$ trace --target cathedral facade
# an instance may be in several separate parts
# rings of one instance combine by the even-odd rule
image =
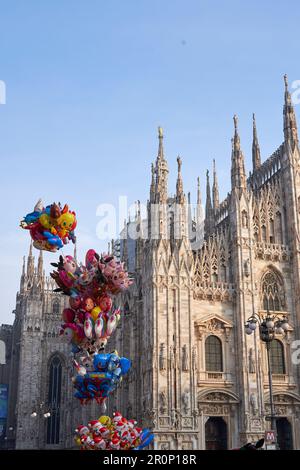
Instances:
[[[139,204],[134,222],[126,222],[120,242],[113,245],[134,279],[134,284],[118,299],[123,311],[120,323],[108,346],[132,360],[132,368],[121,385],[110,397],[108,413],[118,410],[155,431],[155,449],[212,449],[236,447],[243,443],[261,438],[270,428],[270,397],[266,349],[257,332],[249,337],[245,331],[245,323],[252,314],[264,315],[269,311],[281,318],[288,318],[289,328],[285,335],[277,335],[271,345],[271,366],[277,434],[280,449],[300,449],[300,384],[299,367],[294,359],[294,344],[299,337],[300,303],[300,155],[296,120],[286,79],[283,118],[284,141],[266,161],[262,162],[255,122],[253,118],[252,172],[247,178],[236,116],[234,122],[231,162],[231,190],[224,201],[220,202],[216,171],[214,167],[212,191],[208,172],[207,177],[205,217],[203,222],[200,189],[198,184],[197,210],[193,219],[184,190],[179,156],[176,195],[170,198],[168,190],[168,166],[163,147],[163,131],[159,129],[159,145],[157,158],[152,168],[147,220],[142,220]],[[45,277],[41,253],[35,267],[31,248],[26,266],[24,262],[13,327],[3,326],[0,335],[6,343],[9,371],[2,375],[8,383],[9,397],[6,430],[7,443],[18,448],[73,448],[73,431],[77,424],[99,416],[97,406],[82,407],[73,397],[72,372],[69,347],[58,338],[62,312],[68,299],[55,293],[53,282]]]
[[[196,215],[191,224],[181,173],[181,159],[177,158],[178,172],[175,197],[168,197],[168,166],[163,147],[163,134],[160,128],[158,154],[152,169],[147,224],[142,224],[139,207],[136,216],[136,230],[134,265],[128,254],[128,244],[133,242],[126,236],[131,224],[126,224],[120,246],[121,257],[135,277],[135,283],[122,300],[125,306],[122,322],[115,338],[115,347],[128,357],[133,358],[133,369],[116,396],[116,407],[125,413],[136,417],[155,430],[157,449],[209,449],[232,448],[246,442],[258,440],[270,429],[270,396],[266,347],[257,332],[249,337],[245,331],[245,322],[253,314],[266,315],[268,311],[279,318],[288,317],[289,328],[285,335],[276,335],[271,344],[270,361],[278,443],[281,449],[300,449],[300,421],[299,366],[293,355],[296,342],[299,337],[300,302],[300,156],[296,120],[285,76],[285,88],[283,118],[284,141],[266,161],[262,162],[255,121],[253,117],[252,171],[247,179],[236,116],[234,122],[231,162],[231,190],[224,201],[220,202],[216,171],[214,167],[212,192],[207,172],[206,202],[203,243],[201,239],[201,199],[199,187]]]

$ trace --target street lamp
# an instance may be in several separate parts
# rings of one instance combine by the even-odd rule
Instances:
[[[51,414],[49,410],[49,407],[43,402],[41,403],[40,403],[38,408],[36,412],[36,410],[33,410],[30,416],[33,418],[36,418],[38,414],[38,412],[41,414],[43,414],[44,418],[48,418],[52,415]]]
[[[288,320],[286,316],[279,317],[278,314],[270,314],[269,309],[268,309],[266,314],[260,313],[254,313],[250,316],[245,325],[245,331],[247,335],[251,335],[256,329],[258,324],[260,338],[266,345],[267,355],[270,398],[271,424],[272,430],[276,431],[276,421],[273,398],[272,383],[272,375],[270,357],[270,351],[271,343],[274,339],[276,335],[285,335],[289,327]]]

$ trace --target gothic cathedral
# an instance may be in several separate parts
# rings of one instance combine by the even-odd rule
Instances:
[[[126,223],[118,245],[121,259],[125,262],[135,282],[128,292],[119,299],[124,308],[121,321],[109,347],[132,359],[132,368],[122,385],[109,399],[109,412],[119,409],[126,416],[154,429],[156,449],[229,449],[259,438],[270,428],[270,399],[266,350],[257,333],[247,336],[244,325],[251,315],[269,311],[288,318],[289,328],[285,335],[277,335],[271,345],[271,367],[278,442],[281,449],[300,449],[300,376],[294,348],[299,335],[300,307],[300,154],[295,114],[285,76],[285,92],[283,116],[284,141],[266,161],[262,163],[255,121],[253,116],[252,174],[247,178],[236,116],[234,122],[231,162],[231,190],[224,201],[220,202],[216,170],[214,165],[212,192],[208,172],[207,178],[205,219],[203,223],[199,182],[197,208],[193,219],[183,187],[181,160],[178,156],[178,173],[175,196],[170,197],[168,191],[168,166],[163,147],[163,133],[160,127],[158,154],[152,172],[147,220],[142,220],[139,204],[135,221]],[[74,401],[68,346],[59,339],[60,314],[67,301],[53,292],[54,286],[44,275],[42,254],[35,268],[31,250],[26,268],[24,263],[13,328],[3,324],[0,330],[0,339],[6,343],[7,370],[5,374],[9,389],[9,402],[6,432],[9,444],[18,448],[71,448],[73,444],[73,430],[76,425],[98,415],[97,407],[82,407]],[[50,406],[51,417],[44,420],[42,413]],[[132,225],[139,236],[131,238]]]

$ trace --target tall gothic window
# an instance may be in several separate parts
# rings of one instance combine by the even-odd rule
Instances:
[[[283,345],[280,341],[275,339],[271,342],[270,349],[270,356],[271,370],[272,374],[285,374],[285,366],[284,353],[284,349]]]
[[[60,304],[58,300],[56,298],[53,302],[52,306],[52,310],[54,314],[59,314],[60,306]]]
[[[220,339],[217,336],[211,335],[205,340],[205,355],[206,371],[221,372],[223,371],[222,348],[222,344]]]
[[[272,271],[268,271],[263,277],[261,286],[262,294],[262,302],[264,310],[277,311],[282,311],[284,306],[284,291],[283,287],[282,282],[276,274]]]
[[[275,243],[274,222],[274,220],[272,219],[270,219],[269,227],[270,243]]]
[[[62,364],[60,359],[57,355],[52,358],[50,365],[49,378],[48,401],[50,409],[51,414],[47,421],[47,444],[59,444],[60,424],[60,409],[61,393],[62,371]]]
[[[267,241],[267,235],[266,226],[263,225],[261,229],[262,237],[262,241],[265,242]]]
[[[276,213],[275,223],[276,233],[276,242],[280,244],[284,243],[283,242],[283,235],[282,220],[281,213],[279,212]]]

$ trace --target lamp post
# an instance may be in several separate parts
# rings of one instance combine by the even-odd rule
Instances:
[[[245,331],[247,335],[251,335],[259,325],[259,333],[261,341],[265,343],[267,352],[268,374],[270,401],[270,410],[271,426],[273,431],[276,431],[276,418],[273,398],[272,377],[270,350],[271,344],[275,337],[275,335],[285,335],[289,327],[287,316],[280,316],[277,314],[271,314],[268,309],[266,314],[260,313],[254,313],[250,316],[245,325]]]
[[[43,402],[38,405],[37,409],[33,409],[33,410],[30,416],[33,418],[35,418],[39,415],[37,414],[42,414],[44,418],[48,418],[52,415],[51,414],[49,410],[49,406],[45,403]]]

